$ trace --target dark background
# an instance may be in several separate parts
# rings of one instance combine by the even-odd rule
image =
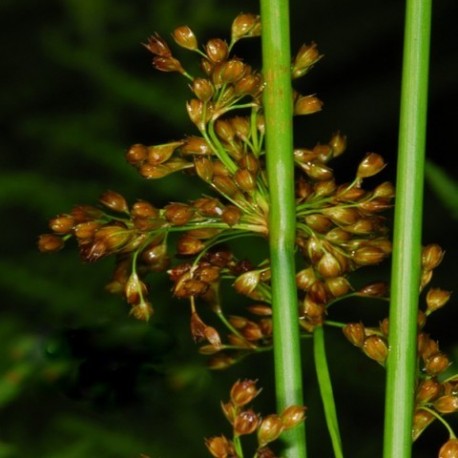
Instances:
[[[188,176],[147,183],[124,161],[124,150],[133,143],[157,144],[194,133],[183,106],[190,93],[185,80],[177,75],[160,74],[151,68],[149,55],[140,43],[156,30],[166,37],[177,25],[190,25],[202,43],[213,37],[227,37],[231,21],[240,12],[258,12],[257,1],[215,0],[54,0],[48,1],[2,0],[0,7],[1,104],[0,169],[1,246],[0,269],[0,458],[138,457],[141,452],[152,457],[207,457],[202,438],[229,432],[219,408],[219,400],[227,399],[229,387],[239,377],[257,378],[265,388],[255,409],[268,413],[274,410],[271,355],[255,356],[225,372],[208,372],[188,333],[188,307],[168,298],[169,285],[164,275],[152,280],[152,300],[156,313],[148,325],[133,321],[123,300],[103,292],[112,268],[111,259],[92,265],[82,265],[72,248],[51,256],[37,254],[36,236],[47,231],[47,219],[80,203],[94,203],[105,189],[115,189],[132,201],[140,197],[161,204],[173,200],[187,200],[197,195]],[[339,163],[338,177],[351,176],[365,151],[379,151],[390,163],[382,178],[394,179],[395,171],[403,25],[403,1],[323,1],[291,2],[293,49],[314,40],[325,57],[297,87],[304,93],[317,93],[325,104],[323,112],[297,122],[295,136],[299,146],[312,146],[339,129],[348,136],[348,153]],[[345,343],[338,332],[330,332],[327,340],[344,442],[349,457],[381,457],[384,371]],[[434,1],[427,157],[456,181],[458,45],[455,29],[458,10],[455,0]],[[457,191],[442,176],[428,181],[425,192],[424,243],[439,242],[448,252],[434,278],[433,286],[454,290],[457,276]],[[311,418],[307,422],[312,457],[331,456],[310,357],[310,344],[304,342],[305,396]],[[429,330],[453,360],[458,358],[456,297],[447,308],[431,317]],[[343,320],[363,320],[373,326],[387,314],[385,305],[354,303],[343,306]],[[446,437],[445,430],[434,424],[415,445],[415,457],[432,457]],[[259,43],[255,40],[236,48],[240,55],[259,56]],[[178,53],[187,62],[191,61],[187,52]]]

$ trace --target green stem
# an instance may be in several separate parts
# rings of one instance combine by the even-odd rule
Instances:
[[[297,294],[295,280],[294,249],[295,245],[295,221],[294,172],[292,124],[292,93],[290,67],[289,7],[288,0],[261,0],[263,74],[266,84],[264,92],[264,102],[266,129],[266,146],[267,168],[270,191],[269,243],[272,273],[272,304],[273,312],[275,380],[277,405],[279,411],[290,405],[303,405]],[[282,436],[285,447],[282,456],[289,458],[306,458],[305,428],[303,424],[286,432]]]
[[[327,362],[324,338],[324,330],[322,326],[315,328],[313,335],[314,347],[314,357],[320,393],[324,408],[327,427],[331,438],[334,454],[336,458],[343,458],[343,453],[335,405],[332,386]]]
[[[384,458],[409,458],[411,454],[411,430],[414,401],[413,397],[416,372],[416,347],[417,315],[421,259],[421,233],[427,99],[427,92],[431,11],[431,0],[407,0],[406,12],[400,118],[400,124],[394,228],[394,238],[392,271],[389,344],[390,349],[387,362],[387,382],[385,407]]]

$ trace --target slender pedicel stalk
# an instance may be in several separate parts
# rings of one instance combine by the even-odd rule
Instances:
[[[416,364],[417,305],[419,291],[423,186],[429,52],[431,0],[408,0],[406,10],[404,53],[402,84],[396,202],[395,212],[389,342],[390,349],[387,364],[387,379],[384,438],[384,458],[407,458],[411,456],[411,432]]]
[[[264,95],[266,126],[266,139],[267,167],[270,189],[269,241],[272,273],[272,291],[275,375],[277,403],[279,412],[290,405],[303,405],[302,384],[297,296],[294,259],[295,222],[294,175],[292,122],[292,97],[290,59],[289,24],[289,6],[287,0],[261,0],[263,73],[266,84]],[[306,457],[305,427],[302,425],[284,433],[285,449],[282,455],[288,458]]]
[[[331,381],[326,355],[323,326],[320,326],[315,329],[313,334],[314,344],[314,356],[319,388],[324,408],[327,427],[331,438],[334,454],[336,458],[343,458],[343,453],[339,429]]]

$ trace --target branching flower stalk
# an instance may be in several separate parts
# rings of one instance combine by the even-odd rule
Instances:
[[[247,406],[260,391],[253,380],[235,382],[228,402],[221,405],[232,429],[232,437],[216,436],[206,439],[207,450],[216,458],[248,456],[244,436],[255,433],[258,439],[250,457],[276,458],[270,444],[282,435],[284,447],[281,457],[306,457],[299,346],[299,339],[313,336],[315,361],[325,415],[336,457],[344,457],[324,343],[325,327],[341,328],[345,337],[371,359],[385,367],[388,355],[388,317],[375,327],[363,324],[335,322],[331,314],[342,300],[358,296],[389,301],[387,283],[376,282],[357,288],[351,285],[351,273],[360,268],[379,264],[392,253],[384,211],[391,207],[395,188],[387,181],[367,190],[365,180],[378,174],[386,166],[381,155],[368,152],[356,167],[353,181],[337,184],[330,163],[346,149],[346,136],[335,132],[326,143],[308,147],[292,145],[291,116],[314,114],[323,106],[315,95],[300,95],[293,87],[294,80],[304,76],[321,57],[315,44],[304,45],[289,59],[287,2],[262,1],[264,72],[258,71],[233,53],[239,40],[261,36],[261,18],[255,14],[239,14],[232,23],[229,42],[216,37],[202,45],[188,25],[176,28],[171,36],[178,46],[193,53],[200,60],[201,74],[196,76],[185,69],[165,39],[154,33],[144,45],[153,56],[153,66],[160,71],[182,74],[193,93],[185,108],[196,131],[180,140],[153,146],[135,144],[126,152],[126,160],[146,179],[160,179],[180,171],[206,183],[209,193],[191,201],[169,203],[162,208],[142,199],[130,205],[121,194],[109,190],[100,197],[100,206],[80,205],[50,220],[51,233],[41,235],[38,244],[42,252],[56,252],[72,239],[76,241],[82,261],[91,262],[113,255],[116,265],[107,291],[123,295],[134,318],[147,321],[154,315],[147,279],[157,271],[168,272],[174,297],[188,301],[191,335],[212,369],[226,369],[247,356],[274,349],[278,413],[262,417]],[[417,315],[418,336],[415,374],[415,398],[412,441],[434,420],[458,411],[458,375],[442,379],[450,361],[424,329],[428,315],[444,306],[451,294],[435,287],[425,293],[426,308]],[[251,236],[265,241],[266,248],[262,262],[237,257],[232,248],[232,241]],[[434,244],[423,247],[421,265],[421,291],[426,287],[443,256],[442,248]],[[231,284],[235,292],[247,298],[231,310],[219,291],[223,282]],[[455,446],[456,439],[451,428],[450,439],[444,446],[446,452]]]

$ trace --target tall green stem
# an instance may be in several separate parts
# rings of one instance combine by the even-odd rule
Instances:
[[[384,458],[409,458],[411,454],[411,431],[413,412],[413,400],[416,371],[416,339],[421,251],[422,206],[423,194],[427,94],[431,8],[431,0],[407,0],[405,28],[399,143],[394,230],[394,245],[393,252],[389,342],[390,349],[387,364],[387,382],[385,416]]]
[[[303,405],[298,311],[294,259],[295,231],[294,168],[293,153],[292,110],[291,66],[290,53],[289,20],[289,5],[287,0],[261,0],[263,73],[266,84],[264,92],[267,168],[270,191],[269,240],[272,276],[272,297],[273,311],[275,376],[277,403],[279,411],[292,404]],[[305,429],[303,425],[284,433],[285,449],[282,455],[288,458],[306,457]]]

